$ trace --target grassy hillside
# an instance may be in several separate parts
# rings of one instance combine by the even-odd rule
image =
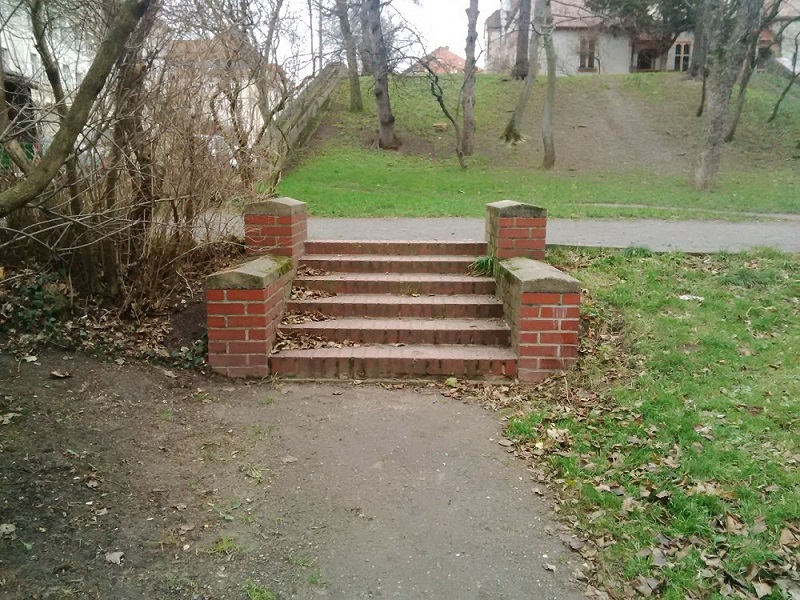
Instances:
[[[765,122],[783,81],[768,74],[758,75],[751,86],[737,141],[727,146],[719,188],[713,193],[696,193],[685,184],[699,137],[700,120],[694,116],[700,92],[700,85],[675,74],[638,74],[623,76],[559,78],[555,127],[557,163],[553,172],[542,172],[539,124],[543,86],[539,83],[522,128],[526,141],[514,147],[501,142],[499,136],[517,100],[521,84],[497,76],[479,75],[477,86],[477,151],[463,172],[455,159],[452,127],[443,132],[433,126],[446,122],[423,78],[399,78],[394,81],[392,101],[403,146],[399,152],[371,151],[375,117],[369,81],[364,79],[365,114],[348,113],[346,85],[342,85],[319,131],[283,181],[279,192],[306,201],[316,216],[481,216],[486,202],[508,198],[541,204],[557,217],[608,216],[651,216],[681,218],[716,216],[735,218],[745,212],[800,212],[800,93],[792,93],[775,123]],[[449,105],[455,110],[461,80],[457,76],[442,82]]]

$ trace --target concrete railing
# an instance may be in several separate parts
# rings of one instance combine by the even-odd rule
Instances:
[[[347,70],[344,65],[337,63],[326,66],[316,78],[307,85],[277,116],[266,133],[265,143],[272,158],[272,170],[277,173],[281,171],[292,154],[297,149],[310,138],[319,123],[321,113],[328,105],[340,81],[346,76]]]

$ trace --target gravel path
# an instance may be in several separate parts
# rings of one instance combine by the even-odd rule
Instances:
[[[740,251],[762,246],[770,247],[789,252],[800,252],[800,224],[797,220],[740,222],[712,221],[616,220],[577,220],[551,219],[548,223],[548,244],[624,248],[633,246],[649,248],[654,251],[718,252],[723,251]],[[484,221],[480,219],[454,218],[390,218],[334,219],[312,218],[309,222],[309,238],[314,239],[412,240],[484,240]]]

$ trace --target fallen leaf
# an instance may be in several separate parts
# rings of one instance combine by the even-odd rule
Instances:
[[[445,380],[444,385],[451,388],[454,388],[458,387],[458,381],[456,377],[450,377]]]
[[[755,533],[761,533],[767,530],[767,526],[766,524],[765,517],[759,517],[755,519],[752,530]]]
[[[124,552],[118,551],[116,552],[107,552],[105,555],[105,560],[110,563],[120,565],[122,557],[124,556]]]
[[[507,439],[504,438],[500,440],[499,439],[498,444],[504,447],[509,447],[513,446],[513,442]]]
[[[547,562],[544,566],[545,570],[553,572],[557,571],[556,570],[556,566],[548,563]]]
[[[785,528],[781,531],[780,538],[780,544],[783,546],[792,547],[797,546],[800,542],[800,538],[793,532],[789,528]]]
[[[15,533],[17,527],[13,524],[9,524],[5,523],[0,525],[0,537],[5,536],[10,536]]]
[[[762,598],[772,593],[772,586],[766,583],[760,582],[753,582],[754,589],[758,598]]]
[[[164,370],[163,373],[166,376],[172,378],[176,378],[178,377],[173,371],[169,370]]]
[[[632,512],[641,506],[639,502],[637,502],[634,498],[629,496],[623,500],[621,508],[621,512],[626,515]]]
[[[187,505],[184,503],[179,503],[175,505],[174,508],[179,511],[183,511],[187,510]]]
[[[99,483],[96,479],[91,479],[86,482],[87,487],[92,488],[90,489],[95,489],[99,487]]]
[[[659,567],[664,567],[668,565],[668,562],[666,556],[662,550],[658,548],[652,548],[652,555],[653,565]]]
[[[11,412],[0,415],[0,424],[5,425],[11,424],[10,423],[13,418],[21,416],[21,413]]]
[[[639,576],[636,581],[636,585],[635,589],[641,593],[645,597],[649,597],[658,589],[660,585],[659,581],[653,578],[646,578],[643,576]]]
[[[736,535],[747,535],[747,530],[742,522],[736,517],[730,513],[726,513],[725,520],[725,527],[727,532]]]
[[[38,357],[33,355],[27,355],[22,358],[22,360],[29,363],[38,361]]]
[[[288,455],[282,459],[283,464],[289,464],[298,462],[298,458]]]
[[[50,376],[55,379],[64,379],[72,377],[72,376],[69,372],[65,372],[57,371],[58,370],[50,372]]]

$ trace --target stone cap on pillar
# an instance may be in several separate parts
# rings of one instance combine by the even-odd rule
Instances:
[[[537,218],[546,218],[547,214],[547,209],[533,205],[511,200],[505,200],[486,204],[487,211],[490,216],[496,216],[504,218],[524,217]]]
[[[244,263],[238,266],[221,271],[208,276],[205,281],[205,289],[248,290],[265,289],[293,268],[291,258],[276,256],[265,256]]]
[[[497,277],[506,280],[511,287],[523,292],[546,293],[581,293],[581,285],[578,280],[548,264],[523,257],[518,257],[500,261],[497,266]]]
[[[249,204],[244,209],[244,214],[285,216],[305,213],[307,209],[306,203],[287,197],[280,197]]]

